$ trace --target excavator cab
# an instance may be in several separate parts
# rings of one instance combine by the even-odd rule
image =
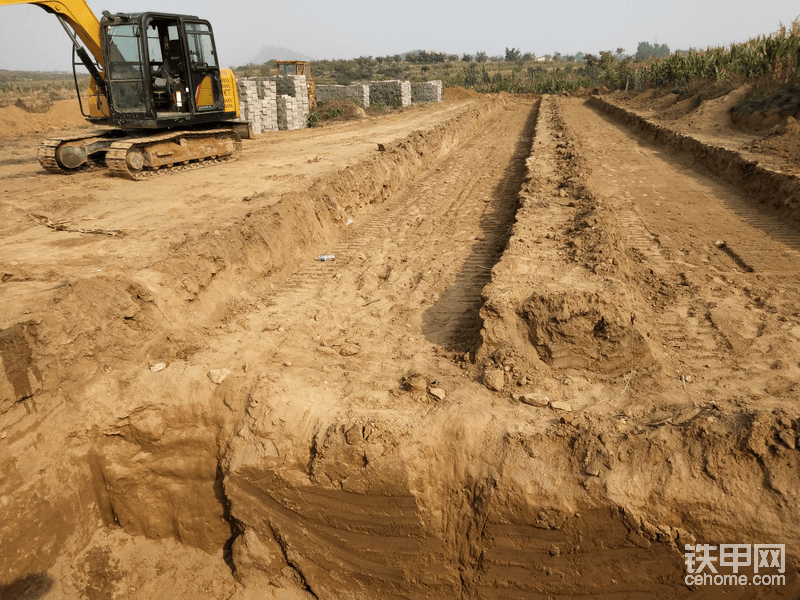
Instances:
[[[81,110],[90,122],[114,127],[75,136],[55,137],[43,141],[38,148],[39,163],[52,173],[73,173],[103,163],[113,176],[136,180],[175,170],[193,169],[239,158],[242,148],[241,133],[250,135],[250,123],[234,121],[240,116],[235,77],[230,69],[220,69],[211,24],[195,16],[153,12],[112,14],[105,10],[99,21],[84,0],[0,0],[0,6],[12,4],[34,4],[56,16],[73,43],[73,69]],[[90,74],[88,113],[84,111],[77,79],[77,58]]]
[[[100,23],[105,66],[105,76],[111,122],[120,127],[130,129],[171,127],[236,118],[235,108],[226,99],[211,26],[209,22],[193,16],[162,13],[110,14],[105,12]]]

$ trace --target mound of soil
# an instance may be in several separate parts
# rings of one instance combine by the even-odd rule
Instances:
[[[443,101],[447,102],[473,99],[480,98],[481,94],[472,89],[468,89],[458,86],[448,87],[443,89]]]
[[[661,90],[650,90],[643,92],[632,92],[617,91],[604,97],[611,103],[657,125],[700,140],[704,143],[736,152],[751,154],[748,159],[758,161],[759,166],[792,174],[800,174],[800,141],[793,125],[800,116],[800,108],[781,95],[773,91],[774,101],[764,89],[758,89],[746,84],[723,94],[716,86],[697,90],[693,95],[685,96]]]
[[[771,154],[782,157],[792,162],[800,163],[800,124],[794,117],[788,116],[782,122],[774,126],[766,136],[760,140],[756,140],[742,147],[745,149],[758,153]]]
[[[320,115],[322,121],[341,120],[346,121],[364,119],[368,116],[365,110],[350,99],[333,98],[317,108],[317,111]]]
[[[0,137],[14,136],[31,133],[40,133],[55,130],[75,127],[88,124],[81,113],[79,104],[77,100],[62,100],[54,104],[47,112],[42,114],[29,112],[17,106],[9,106],[0,108]]]

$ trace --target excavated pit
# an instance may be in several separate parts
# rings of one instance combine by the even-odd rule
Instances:
[[[738,348],[731,321],[709,304],[697,319],[676,290],[685,282],[702,292],[702,278],[681,272],[630,208],[603,190],[579,131],[569,123],[587,118],[572,99],[515,99],[502,95],[469,107],[437,128],[416,132],[274,204],[258,206],[213,237],[187,237],[170,255],[133,274],[96,275],[37,292],[48,310],[30,306],[3,332],[2,483],[3,598],[237,598],[390,598],[707,597],[708,588],[685,586],[684,545],[699,543],[787,543],[786,584],[750,590],[715,588],[734,597],[791,598],[798,588],[797,520],[798,418],[790,365],[777,367],[769,398],[714,394],[711,384],[686,397],[686,367],[669,351],[663,320],[673,313],[687,319],[683,326],[711,330],[702,360],[717,360]],[[796,341],[763,315],[770,356],[797,349]],[[309,256],[335,253],[336,261],[315,264]],[[714,286],[738,283],[731,274]]]

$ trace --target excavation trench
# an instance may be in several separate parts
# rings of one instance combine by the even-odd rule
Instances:
[[[77,281],[58,293],[51,317],[31,316],[7,334],[28,348],[28,364],[13,370],[16,401],[4,415],[4,514],[31,514],[26,528],[3,516],[3,535],[13,549],[3,567],[3,591],[36,590],[37,574],[53,578],[51,590],[38,597],[247,598],[255,589],[281,592],[292,598],[400,598],[693,597],[704,592],[683,585],[685,544],[792,540],[798,531],[789,515],[797,502],[795,436],[798,417],[777,400],[756,410],[709,395],[679,396],[658,329],[676,273],[663,255],[641,260],[650,247],[633,234],[641,224],[618,219],[620,207],[601,193],[582,139],[569,124],[584,113],[559,98],[517,99],[501,96],[473,107],[439,127],[412,135],[276,204],[254,205],[248,215],[211,238],[190,239],[132,279]],[[761,597],[789,597],[797,587],[797,550],[787,546],[787,586],[761,588]],[[82,306],[103,306],[78,328],[66,326]],[[143,567],[153,540],[161,540],[160,561]],[[44,432],[65,441],[58,448],[40,442]],[[314,262],[319,254],[335,254],[335,261]],[[59,341],[60,362],[47,349]],[[194,548],[214,557],[204,564]]]

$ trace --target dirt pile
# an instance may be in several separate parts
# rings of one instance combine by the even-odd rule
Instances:
[[[442,89],[443,100],[447,102],[454,101],[460,101],[464,100],[477,99],[481,97],[481,94],[472,89],[468,89],[458,86],[451,87],[447,87]]]
[[[666,127],[675,132],[697,138],[706,145],[723,148],[752,161],[756,161],[766,168],[800,176],[800,162],[797,158],[799,142],[797,134],[784,132],[776,134],[799,116],[795,104],[789,103],[779,109],[780,99],[774,95],[763,98],[764,92],[755,89],[751,86],[742,86],[732,90],[726,89],[716,90],[709,99],[702,93],[685,97],[652,89],[644,92],[627,92],[617,91],[603,97],[606,101],[634,113],[641,118]],[[766,110],[759,110],[753,106],[762,106]],[[774,99],[774,103],[769,102],[770,97]]]
[[[364,109],[351,100],[338,98],[332,98],[316,110],[320,114],[323,125],[328,120],[337,119],[346,121],[351,120],[366,119],[368,116]]]
[[[768,154],[782,158],[793,163],[800,164],[800,125],[795,117],[789,116],[776,125],[761,139],[755,140],[743,146],[744,149],[760,154]]]
[[[85,126],[89,126],[81,113],[77,100],[62,100],[53,104],[46,113],[33,113],[16,106],[0,107],[0,136],[7,137],[33,133],[42,133],[53,130]]]

